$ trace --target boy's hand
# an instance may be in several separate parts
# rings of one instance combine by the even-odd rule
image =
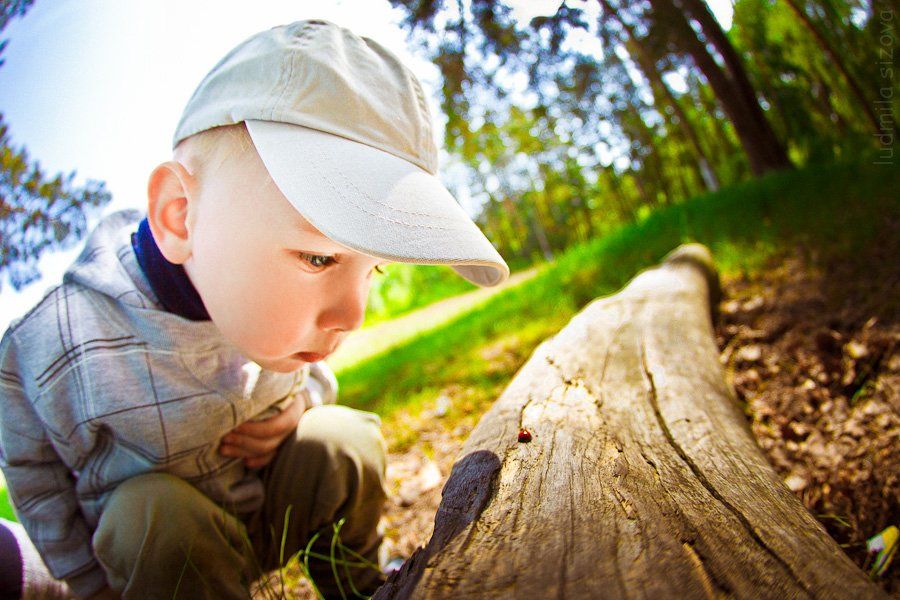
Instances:
[[[295,397],[280,413],[268,419],[260,421],[252,421],[246,422],[234,429],[223,438],[219,451],[223,456],[244,458],[245,465],[249,468],[260,468],[269,463],[275,455],[278,447],[283,440],[297,428],[300,418],[305,411],[305,402]]]

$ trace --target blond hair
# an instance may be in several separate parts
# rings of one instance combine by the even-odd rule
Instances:
[[[241,122],[237,124],[215,127],[190,136],[181,141],[174,150],[173,158],[180,163],[201,183],[205,177],[211,176],[216,172],[229,160],[254,148],[245,124]]]

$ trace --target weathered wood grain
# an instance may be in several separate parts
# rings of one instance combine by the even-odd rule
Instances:
[[[691,244],[677,249],[660,267],[642,273],[617,295],[592,302],[555,336],[541,345],[472,432],[445,486],[433,537],[375,595],[376,600],[395,598],[875,598],[886,596],[856,567],[776,475],[756,445],[719,364],[709,312],[719,294],[717,276],[707,249]],[[533,433],[532,443],[518,443],[516,434],[523,425]]]

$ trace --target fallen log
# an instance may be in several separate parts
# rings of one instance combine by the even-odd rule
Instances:
[[[444,487],[431,541],[416,551],[374,596],[376,600],[395,598],[876,598],[886,597],[845,554],[778,477],[757,446],[720,365],[710,317],[719,295],[718,277],[706,248],[687,244],[669,255],[661,266],[638,275],[619,294],[592,302],[555,336],[540,345],[471,434]],[[531,442],[517,441],[522,427],[531,431]]]

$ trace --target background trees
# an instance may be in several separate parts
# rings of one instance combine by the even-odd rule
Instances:
[[[550,256],[562,248],[623,221],[637,219],[654,208],[770,171],[873,154],[885,126],[896,132],[896,108],[885,118],[874,110],[880,88],[897,89],[896,79],[879,74],[873,52],[881,33],[880,11],[889,9],[889,0],[736,0],[732,27],[726,33],[703,0],[598,0],[565,2],[554,15],[517,24],[506,3],[487,0],[390,0],[405,16],[403,24],[413,41],[437,64],[443,77],[442,108],[446,116],[445,145],[468,168],[470,189],[485,202],[480,222],[504,256],[525,261]]]
[[[25,147],[12,145],[8,126],[0,112],[0,289],[6,279],[17,290],[38,278],[37,261],[45,251],[70,247],[82,237],[86,231],[88,215],[110,201],[110,196],[102,182],[90,181],[82,185],[75,184],[76,173],[51,175],[44,171],[38,162],[30,157]],[[0,33],[14,18],[24,16],[34,0],[1,0],[0,5]],[[9,40],[5,40],[0,43],[0,67],[3,63],[2,54]]]
[[[900,98],[895,78],[881,73],[877,53],[882,44],[881,11],[896,11],[896,0],[735,0],[733,25],[724,31],[701,0],[570,0],[553,15],[516,23],[504,0],[393,0],[413,41],[439,68],[446,144],[466,175],[459,183],[475,195],[483,207],[479,220],[499,250],[515,264],[552,257],[572,243],[600,234],[619,223],[641,218],[654,209],[773,170],[857,158],[877,150],[885,128],[896,138],[896,106],[875,105],[884,89]],[[30,187],[22,185],[24,173],[37,174],[28,155],[8,147],[7,162],[20,164],[19,177],[7,177],[3,197],[4,222],[0,275],[19,285],[35,275],[34,262],[42,250],[78,236],[80,216],[107,200],[101,185],[75,186],[73,178],[61,177],[56,185],[68,190],[69,199],[44,214],[25,208],[25,198],[53,178],[42,173]],[[0,0],[4,25],[27,10],[32,0]],[[52,221],[68,219],[69,225],[50,227]],[[891,49],[896,29],[889,31]]]

